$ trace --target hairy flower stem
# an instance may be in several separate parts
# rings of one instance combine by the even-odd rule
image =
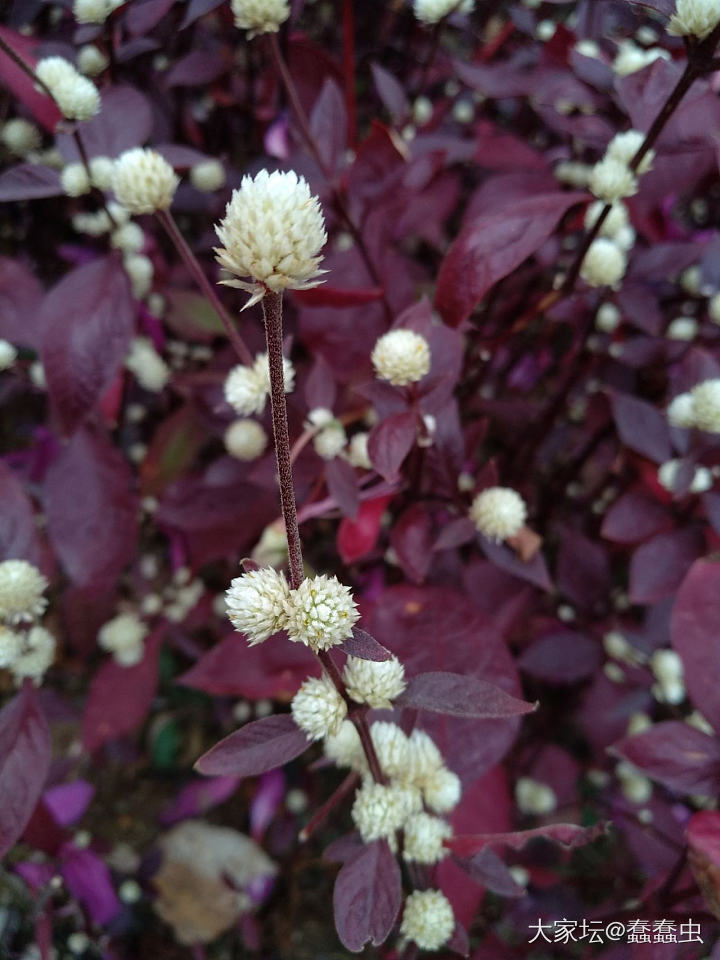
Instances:
[[[290,569],[290,587],[296,590],[304,579],[302,549],[299,531],[293,477],[288,425],[283,363],[283,330],[282,295],[268,290],[262,300],[270,376],[272,419],[282,512],[287,538]],[[356,705],[349,697],[342,677],[329,652],[320,650],[317,655],[326,672],[348,707],[348,712],[358,732],[372,775],[377,782],[385,783],[384,777],[374,748],[365,716],[357,712]]]
[[[254,359],[252,354],[242,339],[228,313],[219,298],[213,286],[209,281],[196,257],[185,240],[174,219],[168,210],[157,211],[157,216],[196,283],[220,317],[228,337],[242,362],[246,365],[251,366]]]

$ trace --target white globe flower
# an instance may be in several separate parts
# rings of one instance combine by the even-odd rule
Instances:
[[[66,195],[72,197],[76,197],[89,193],[91,188],[91,182],[83,163],[70,163],[62,169],[60,176],[61,185]]]
[[[12,559],[0,563],[0,620],[13,624],[25,621],[30,621],[42,615],[47,605],[47,600],[43,595],[48,585],[48,581],[34,565],[24,560]]]
[[[40,148],[42,141],[40,130],[36,125],[23,118],[14,118],[7,121],[2,127],[0,139],[5,147],[17,156],[24,157]]]
[[[369,434],[365,432],[354,434],[350,440],[347,456],[348,462],[354,467],[368,470],[372,468],[372,464],[369,456],[368,447]]]
[[[370,728],[371,737],[383,773],[391,778],[408,783],[413,783],[412,757],[409,740],[403,731],[396,723],[383,721],[375,721]]]
[[[367,780],[357,792],[351,812],[352,819],[361,836],[363,842],[368,843],[384,838],[388,840],[392,849],[396,849],[396,833],[403,825],[409,816],[416,812],[416,803],[409,791],[397,784],[384,785]]]
[[[593,195],[607,203],[612,203],[620,199],[634,195],[638,189],[638,181],[635,175],[625,163],[609,155],[607,155],[592,168],[589,178],[588,186]]]
[[[556,165],[553,171],[556,178],[562,183],[581,189],[587,186],[590,174],[592,168],[585,164],[572,161],[562,161]]]
[[[190,172],[190,182],[197,189],[203,192],[213,192],[222,188],[226,182],[226,175],[224,167],[221,162],[215,159],[210,159],[198,163],[191,167]]]
[[[416,784],[422,787],[429,778],[443,768],[443,758],[441,752],[432,739],[425,731],[415,728],[408,739],[410,780]]]
[[[130,667],[142,661],[144,650],[144,641],[148,633],[148,628],[134,613],[124,613],[118,615],[102,626],[98,634],[98,642],[101,648],[112,653],[116,662],[123,666]]]
[[[688,391],[677,396],[672,400],[667,409],[667,416],[671,425],[676,427],[689,429],[695,426],[694,404],[692,394]]]
[[[615,331],[620,324],[621,320],[621,312],[613,303],[605,302],[598,309],[595,320],[595,325],[598,330],[609,334]]]
[[[580,275],[589,286],[615,286],[623,279],[627,266],[627,257],[624,251],[614,242],[606,238],[597,238],[590,246],[583,260]]]
[[[712,433],[720,433],[720,378],[712,378],[704,381],[696,385],[691,391],[693,406],[693,422],[698,429]]]
[[[151,392],[161,392],[170,378],[170,370],[164,360],[157,352],[151,340],[146,337],[135,337],[131,342],[129,352],[125,359],[125,366],[135,377],[142,388]]]
[[[468,14],[473,10],[475,0],[414,0],[413,7],[414,13],[417,19],[426,24],[431,25],[435,24],[453,12]]]
[[[699,328],[698,322],[695,318],[687,317],[679,317],[672,320],[667,329],[666,338],[679,341],[690,341],[696,338]]]
[[[44,674],[54,661],[56,646],[56,642],[53,636],[44,628],[40,626],[34,626],[26,636],[24,652],[16,659],[11,668],[15,682],[18,686],[27,678],[31,679],[35,684],[39,684]]]
[[[513,489],[501,487],[492,487],[481,492],[474,499],[470,508],[470,517],[480,533],[492,541],[498,542],[516,536],[524,525],[527,515],[527,509],[523,500]]]
[[[150,258],[145,255],[137,253],[126,253],[123,258],[123,266],[131,282],[132,292],[135,299],[140,299],[148,294],[152,286],[154,274],[154,267]]]
[[[282,24],[287,20],[290,14],[290,8],[288,0],[232,0],[231,6],[237,28],[249,31],[249,36],[253,37],[258,34],[269,32],[277,32]]]
[[[226,430],[224,436],[225,447],[230,454],[239,460],[249,462],[254,460],[262,455],[267,445],[268,439],[263,427],[256,420],[242,418],[232,422]]]
[[[706,38],[720,23],[720,7],[716,0],[676,0],[676,9],[668,24],[668,34],[679,36],[692,36],[701,40]]]
[[[304,643],[316,652],[326,650],[351,636],[353,627],[359,616],[350,588],[340,583],[337,578],[321,575],[314,578],[306,578],[296,590],[292,590],[286,603],[287,619],[286,627],[290,640]]]
[[[92,44],[85,44],[78,50],[77,59],[77,66],[81,73],[93,77],[102,73],[109,66],[109,60],[98,47]]]
[[[92,185],[98,189],[105,191],[110,190],[115,167],[115,162],[111,157],[101,155],[94,157],[89,161],[89,165]]]
[[[393,700],[403,692],[406,686],[403,664],[394,656],[389,660],[377,662],[349,656],[343,674],[348,694],[355,702],[368,704],[371,708],[389,709]]]
[[[338,733],[347,714],[347,705],[327,675],[317,678],[309,678],[302,685],[292,700],[291,709],[293,719],[312,742]]]
[[[599,231],[599,236],[613,238],[625,227],[629,225],[628,209],[622,201],[616,201],[612,206]],[[605,203],[599,200],[592,203],[587,209],[584,220],[585,229],[589,230],[593,228],[605,207]]]
[[[22,634],[13,631],[4,626],[0,625],[0,668],[10,668],[21,654],[24,647],[24,638]]]
[[[102,24],[113,10],[113,5],[106,0],[74,0],[73,5],[73,14],[78,23],[85,24]]]
[[[517,782],[515,788],[515,799],[519,810],[523,813],[533,815],[545,815],[554,812],[557,807],[557,799],[554,791],[550,786],[528,777],[520,777]]]
[[[137,223],[131,221],[121,225],[113,231],[110,238],[111,246],[122,251],[130,253],[138,253],[145,246],[145,236],[143,231]]]
[[[452,771],[443,766],[426,777],[423,783],[422,790],[425,803],[429,809],[439,814],[448,814],[456,807],[460,800],[462,793],[462,785],[459,777]]]
[[[327,461],[335,459],[344,449],[347,442],[347,438],[345,430],[341,422],[336,420],[330,425],[322,429],[313,438],[313,446],[317,454],[323,459]]]
[[[621,40],[618,46],[618,52],[613,63],[613,71],[620,77],[626,76],[643,69],[658,59],[670,60],[671,56],[669,52],[662,48],[655,47],[647,50],[637,45],[631,40]]]
[[[14,364],[18,356],[18,352],[14,346],[6,340],[0,339],[0,372],[11,368]]]
[[[400,930],[400,935],[407,941],[412,941],[423,950],[437,951],[449,941],[455,928],[455,918],[451,904],[441,890],[414,890],[406,899]]]
[[[237,365],[229,372],[224,385],[224,395],[227,402],[238,414],[245,415],[259,414],[264,410],[267,398],[267,388],[263,377],[259,375],[254,368],[242,365]]]
[[[429,372],[431,360],[430,349],[425,338],[411,330],[397,329],[386,333],[377,340],[371,355],[371,360],[377,377],[396,386],[403,386],[420,380]]]
[[[250,646],[263,642],[273,634],[286,627],[286,615],[285,608],[290,593],[284,575],[273,568],[269,567],[264,569],[250,571],[233,580],[225,595],[229,618],[237,630],[245,635]]]
[[[324,754],[339,767],[348,767],[361,773],[367,773],[367,762],[359,735],[353,723],[348,720],[343,720],[337,732],[325,737],[324,746]]]
[[[449,852],[443,841],[451,837],[453,832],[449,823],[443,819],[424,812],[419,812],[410,817],[404,825],[404,836],[403,855],[405,860],[428,864],[436,863],[445,857]]]
[[[179,181],[171,165],[157,152],[148,148],[135,147],[122,153],[116,160],[112,180],[112,188],[118,202],[133,214],[153,213],[159,210],[166,210],[171,206]]]
[[[641,147],[645,139],[645,133],[632,129],[615,135],[608,144],[605,155],[629,167],[632,161]],[[638,169],[638,174],[644,174],[651,169],[655,156],[655,151],[651,149],[645,154]]]
[[[245,308],[259,301],[268,290],[279,293],[286,289],[308,289],[319,285],[321,250],[327,239],[322,211],[317,197],[312,195],[305,179],[292,172],[272,172],[263,169],[253,178],[245,175],[239,188],[234,191],[226,209],[226,216],[215,229],[223,247],[216,248],[217,260],[224,268],[237,277],[251,277],[251,283],[239,279],[222,281],[227,285],[238,287],[252,294]]]
[[[64,58],[59,56],[51,56],[40,60],[36,65],[35,70],[36,77],[52,92],[55,86],[62,81],[72,77],[76,74],[76,70],[71,62]]]
[[[78,121],[88,121],[99,113],[101,105],[99,92],[92,81],[73,69],[73,73],[62,78],[54,86],[50,87],[54,99],[58,107],[66,119]]]

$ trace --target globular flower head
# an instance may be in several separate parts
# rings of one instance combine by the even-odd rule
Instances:
[[[526,814],[535,815],[545,815],[554,812],[557,806],[557,800],[554,790],[548,785],[529,777],[522,777],[517,780],[515,791],[515,799],[520,811]]]
[[[339,767],[348,767],[361,773],[367,773],[367,762],[357,729],[351,721],[344,719],[336,733],[326,736],[324,744],[325,755]]]
[[[282,24],[288,19],[290,12],[288,0],[232,0],[231,5],[235,20],[235,27],[249,31],[249,37],[268,32],[277,32]]]
[[[615,238],[620,231],[629,225],[628,211],[626,205],[621,201],[617,201],[612,206],[600,229],[599,235],[604,237]],[[587,208],[584,220],[585,229],[589,230],[593,227],[603,211],[605,204],[601,201],[596,201]]]
[[[190,169],[190,182],[197,189],[203,192],[213,192],[224,186],[226,181],[226,176],[225,169],[221,162],[213,158],[196,164]]]
[[[14,364],[18,355],[17,349],[9,342],[3,339],[0,339],[0,371],[10,369]]]
[[[236,413],[247,416],[261,413],[265,407],[268,393],[266,383],[253,367],[238,364],[230,371],[224,383],[224,395],[227,402]]]
[[[474,499],[470,508],[470,517],[480,533],[489,539],[498,542],[517,535],[525,524],[527,509],[523,500],[517,492],[509,488],[493,487],[480,492]]]
[[[115,5],[108,0],[74,0],[73,5],[73,14],[78,23],[85,24],[100,24],[104,22],[112,11]]]
[[[352,435],[349,445],[347,457],[350,464],[354,467],[362,469],[372,469],[372,464],[369,456],[368,445],[369,434],[365,431]]]
[[[35,124],[23,118],[12,118],[3,125],[0,138],[4,146],[17,156],[23,157],[40,148],[42,141],[41,133]]]
[[[131,342],[129,352],[125,359],[125,367],[132,372],[143,389],[153,392],[159,392],[163,390],[170,378],[170,370],[164,360],[157,352],[151,340],[146,337],[135,337]]]
[[[412,813],[416,812],[415,805],[407,789],[400,785],[393,783],[386,785],[367,780],[357,792],[351,812],[352,819],[360,834],[363,842],[368,843],[384,838],[388,840],[392,849],[397,848],[395,835]]]
[[[410,777],[413,783],[423,786],[429,777],[430,777],[443,767],[443,758],[441,752],[432,739],[425,731],[415,728],[408,739]]]
[[[606,156],[628,166],[632,161],[645,140],[645,136],[642,132],[632,129],[615,135],[607,145]],[[641,174],[648,172],[651,168],[655,157],[655,151],[651,149],[644,155],[637,172]]]
[[[593,195],[607,203],[612,203],[620,199],[634,195],[638,188],[637,178],[627,165],[623,162],[610,155],[607,155],[593,167],[589,179],[589,188]]]
[[[429,346],[425,338],[411,330],[397,329],[384,334],[377,340],[371,355],[371,360],[377,377],[396,386],[401,386],[421,380],[430,370],[431,355]]]
[[[61,184],[66,195],[72,197],[80,196],[90,192],[91,186],[91,182],[83,163],[70,163],[63,168],[60,175]]]
[[[293,698],[291,705],[292,715],[296,723],[311,740],[315,741],[338,733],[347,714],[347,705],[327,675],[317,678],[310,678],[305,681]]]
[[[404,825],[404,844],[403,855],[406,860],[429,864],[434,864],[446,856],[449,851],[442,842],[452,836],[452,829],[447,821],[440,818],[424,812],[419,812],[410,817]]]
[[[267,290],[279,293],[286,289],[308,289],[319,284],[321,250],[327,239],[322,211],[317,197],[311,195],[307,182],[292,171],[286,172],[261,170],[255,177],[245,176],[239,189],[234,191],[226,209],[226,216],[216,228],[222,247],[216,249],[217,260],[224,268],[237,277],[249,277],[253,282],[249,283],[243,280],[228,280],[223,283],[243,289],[253,294],[245,307],[261,300]]]
[[[340,421],[335,420],[329,425],[320,430],[313,438],[313,446],[317,454],[323,459],[329,461],[335,459],[345,448],[347,441],[345,429]]]
[[[26,636],[24,650],[11,666],[12,671],[15,681],[19,686],[25,678],[31,679],[35,684],[39,684],[43,676],[52,663],[55,657],[56,642],[51,633],[41,626],[33,626]]]
[[[115,167],[115,161],[109,156],[100,155],[90,159],[89,163],[92,185],[101,190],[105,191],[110,190]]]
[[[349,656],[343,674],[349,697],[359,703],[364,703],[376,709],[390,708],[392,701],[402,693],[406,687],[403,664],[394,656],[387,660],[379,662],[366,660]]]
[[[383,773],[392,778],[405,782],[412,782],[411,754],[408,737],[398,725],[392,722],[376,721],[370,727],[371,738]]]
[[[123,666],[131,666],[139,663],[142,659],[144,651],[144,641],[148,631],[147,626],[133,613],[122,613],[103,625],[98,634],[98,642],[101,648],[112,653],[116,662]]]
[[[414,14],[418,20],[429,25],[435,24],[453,12],[468,14],[473,10],[475,0],[414,0],[413,6]]]
[[[252,461],[261,456],[267,446],[267,435],[261,425],[252,419],[238,419],[232,422],[225,432],[224,440],[227,451],[234,457],[242,461]]]
[[[76,72],[72,63],[63,57],[57,56],[51,56],[42,59],[35,65],[35,75],[42,83],[52,91],[55,86],[60,82],[68,78],[72,78]]]
[[[0,620],[13,624],[25,621],[30,621],[42,615],[47,605],[47,600],[43,594],[48,585],[48,581],[34,565],[24,560],[12,559],[0,563]]]
[[[96,46],[92,44],[85,44],[79,50],[77,56],[77,64],[79,71],[88,76],[96,76],[103,72],[109,65],[109,60],[103,52]]]
[[[144,254],[134,253],[126,253],[123,258],[123,266],[131,282],[133,296],[139,299],[147,295],[151,289],[154,275],[154,267],[151,259]]]
[[[706,38],[720,22],[720,7],[716,0],[677,0],[675,11],[668,24],[668,32],[673,35],[680,36],[692,36],[701,40]]]
[[[720,378],[712,378],[697,384],[691,391],[693,406],[693,422],[698,429],[713,433],[720,433]]]
[[[455,926],[455,918],[451,904],[441,890],[415,890],[406,899],[400,930],[401,935],[405,941],[412,941],[423,950],[437,951],[451,939]]]
[[[263,642],[273,634],[286,627],[286,606],[289,595],[289,589],[284,575],[273,568],[269,567],[256,570],[248,571],[232,581],[230,587],[226,593],[226,602],[229,618],[237,630],[245,635],[250,646]]]
[[[24,646],[24,638],[22,634],[14,631],[0,624],[0,668],[10,668],[21,654]]]
[[[462,786],[459,777],[452,771],[444,767],[440,767],[425,778],[422,787],[424,800],[427,807],[436,813],[441,814],[448,814],[457,806],[462,794]]]
[[[35,68],[35,76],[47,87],[60,110],[66,119],[81,121],[89,120],[100,111],[100,97],[97,89],[91,81],[78,72],[70,62],[59,56],[52,56],[39,61]]]
[[[694,406],[692,394],[689,391],[678,395],[672,400],[667,409],[667,416],[671,425],[676,427],[688,429],[695,425],[694,414]]]
[[[592,242],[583,260],[580,275],[589,286],[615,286],[623,279],[627,265],[627,257],[625,251],[611,239],[600,237]]]
[[[340,583],[337,578],[321,575],[314,578],[306,578],[296,590],[292,591],[286,603],[287,617],[286,628],[291,641],[304,643],[315,651],[326,650],[351,636],[353,627],[359,617],[350,588]]]
[[[157,152],[148,148],[136,147],[122,153],[116,160],[112,180],[112,188],[116,198],[120,204],[133,214],[151,213],[168,209],[171,205],[179,180],[170,164]]]

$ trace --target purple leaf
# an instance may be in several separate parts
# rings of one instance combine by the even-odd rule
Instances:
[[[454,673],[428,672],[413,677],[402,695],[396,699],[396,705],[459,717],[476,718],[504,718],[533,712],[537,706],[514,697],[495,685],[477,678]]]
[[[525,888],[516,883],[506,865],[490,847],[485,847],[467,860],[457,861],[461,868],[467,872],[472,879],[500,896],[513,897],[521,897],[527,895]]]
[[[611,583],[610,578],[609,559],[603,545],[595,542],[575,530],[564,530],[562,534],[556,569],[556,580],[558,588],[577,606],[584,609],[591,609],[597,604],[603,601],[610,589]]]
[[[49,770],[51,754],[50,732],[44,715],[39,707],[34,688],[26,684],[18,695],[8,702],[0,713],[0,819],[0,856],[4,856],[20,837],[29,821],[40,796]]]
[[[129,32],[134,35],[142,35],[154,28],[177,0],[144,0],[144,2],[136,2],[130,5],[125,15],[125,24]]]
[[[354,626],[352,636],[344,641],[339,647],[345,654],[361,659],[377,662],[382,662],[391,659],[392,655],[387,649],[380,644],[368,632]]]
[[[85,148],[89,156],[107,156],[115,158],[124,151],[142,144],[149,138],[153,127],[153,113],[147,98],[132,86],[114,86],[104,90],[102,96],[102,109],[98,115],[82,125],[82,137]],[[67,161],[76,161],[80,159],[74,139],[68,134],[59,134],[56,141],[59,149]]]
[[[622,740],[613,746],[612,751],[628,760],[646,775],[673,791],[685,794],[716,795],[720,787],[720,746],[716,739],[684,722],[669,721],[656,724],[649,730]]]
[[[560,219],[570,207],[585,200],[585,193],[544,193],[519,200],[510,209],[480,217],[463,229],[448,251],[440,267],[435,303],[445,322],[452,326],[457,326],[468,317],[487,291],[499,280],[506,276],[537,250],[552,232]]]
[[[392,930],[399,913],[402,899],[402,890],[400,868],[385,839],[368,843],[359,856],[343,865],[336,878],[333,896],[333,903],[336,929],[342,943],[350,952],[360,953],[368,942],[375,946],[384,943]]]
[[[633,554],[630,565],[629,592],[632,602],[646,604],[662,599],[677,590],[691,565],[704,552],[704,540],[702,535],[697,529],[685,528],[658,535],[637,548]]]
[[[404,88],[395,77],[377,63],[371,63],[371,69],[374,86],[381,100],[394,122],[399,122],[407,116],[409,108]]]
[[[335,169],[347,145],[347,120],[344,97],[338,85],[331,77],[327,77],[316,101],[310,119],[310,128],[323,161],[330,170]]]
[[[234,776],[228,777],[205,778],[191,782],[184,787],[177,796],[163,811],[160,816],[160,820],[165,826],[187,818],[201,816],[214,807],[228,799],[237,788],[240,778]]]
[[[226,0],[190,0],[185,13],[180,29],[185,28],[209,12],[214,10],[223,4]]]
[[[683,661],[685,684],[689,695],[695,705],[716,729],[720,731],[720,686],[717,681],[720,674],[720,633],[718,629],[720,622],[720,563],[704,560],[699,560],[692,565],[677,595],[672,612],[670,626],[672,645]]]
[[[190,86],[199,86],[212,83],[232,65],[222,55],[220,50],[213,51],[196,49],[179,59],[168,72],[165,81],[167,87]]]
[[[451,549],[468,543],[476,539],[477,535],[477,529],[471,520],[467,517],[458,517],[445,524],[441,530],[433,546],[433,550],[442,550]]]
[[[406,411],[389,416],[373,428],[368,439],[368,451],[372,465],[385,480],[390,481],[395,479],[405,458],[414,445],[416,436],[416,416],[414,412]]]
[[[672,516],[666,508],[655,500],[639,492],[630,492],[621,497],[611,505],[604,516],[601,533],[604,538],[617,543],[638,543],[672,526]]]
[[[607,826],[603,823],[588,827],[584,827],[573,824],[549,824],[529,830],[504,833],[496,833],[456,836],[446,841],[446,845],[459,857],[468,857],[490,846],[501,846],[516,850],[520,849],[533,839],[542,838],[556,842],[565,847],[571,848],[589,843],[604,833]]]
[[[671,458],[671,446],[668,422],[665,416],[653,405],[630,395],[617,394],[612,397],[613,414],[621,441],[632,450],[657,463],[662,463]]]
[[[304,733],[298,728],[290,714],[281,714],[266,717],[247,724],[219,742],[196,762],[195,767],[200,773],[208,775],[228,775],[244,777],[255,776],[284,765],[297,757],[308,748],[309,743]]]
[[[86,780],[77,780],[70,783],[58,785],[46,791],[43,797],[44,802],[58,825],[67,826],[80,819],[90,803],[95,793],[95,787]]]
[[[571,684],[591,676],[600,665],[603,658],[599,644],[583,634],[566,631],[548,635],[536,641],[521,654],[517,661],[519,666],[523,671],[540,680],[551,683]]]
[[[39,325],[39,308],[45,293],[37,279],[23,263],[6,257],[0,257],[0,337],[18,345],[26,345],[38,349],[41,342],[41,331]]]
[[[456,922],[452,935],[447,944],[447,949],[460,956],[465,958],[469,956],[469,940],[467,932],[463,926],[458,922]]]
[[[491,562],[501,569],[544,590],[552,591],[553,587],[544,557],[539,551],[528,563],[522,560],[509,548],[504,544],[498,544],[480,535],[479,540],[484,553]]]
[[[391,536],[391,545],[395,550],[402,568],[408,579],[416,583],[421,583],[427,575],[433,558],[432,549],[432,523],[427,509],[419,504],[413,504],[399,516],[392,527]]]
[[[94,924],[103,925],[112,920],[121,910],[120,903],[115,893],[108,867],[94,852],[88,849],[79,849],[73,846],[68,846],[62,856],[61,863],[61,872],[69,890],[86,908]]]
[[[337,457],[326,463],[325,472],[328,490],[338,506],[342,514],[353,520],[357,517],[359,503],[357,477],[354,468],[342,458]]]
[[[132,476],[127,462],[102,433],[83,429],[77,432],[48,469],[45,481],[45,504],[50,540],[68,576],[79,586],[95,584],[107,587],[115,580],[132,556],[137,542],[137,498],[132,489]]]
[[[32,503],[19,480],[6,465],[0,462],[0,502],[3,506],[0,516],[0,559],[25,559],[37,565],[41,564],[42,550]]]
[[[119,260],[109,257],[96,260],[74,270],[56,285],[45,298],[41,311],[45,332],[41,353],[51,401],[63,431],[66,435],[72,433],[95,407],[118,373],[132,334],[134,313],[129,282]]]
[[[24,163],[7,170],[0,175],[0,201],[5,202],[60,196],[65,194],[57,171],[39,164]]]
[[[110,659],[103,664],[93,678],[83,716],[82,727],[83,745],[88,752],[92,752],[109,740],[123,736],[135,730],[147,717],[157,689],[158,679],[158,662],[162,636],[156,632],[146,642],[143,660],[134,666],[124,667]]]

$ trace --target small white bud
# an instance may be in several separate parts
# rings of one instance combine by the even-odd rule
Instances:
[[[256,459],[262,455],[267,445],[268,439],[264,429],[256,420],[242,418],[233,421],[226,430],[224,436],[224,442],[228,453],[239,460],[248,462]]]
[[[694,425],[701,430],[712,433],[720,433],[720,378],[714,378],[703,381],[691,389],[693,419]]]
[[[668,24],[668,34],[679,36],[691,36],[701,40],[706,38],[720,22],[720,8],[716,0],[676,0],[676,6],[675,11]]]
[[[622,280],[627,266],[627,258],[625,252],[611,240],[604,238],[598,238],[592,242],[583,260],[580,274],[583,280],[591,286],[614,286]]]
[[[523,500],[517,492],[509,488],[493,487],[480,492],[474,499],[470,508],[470,517],[480,533],[489,539],[498,542],[517,535],[525,524],[527,509]]]
[[[152,213],[170,208],[179,180],[171,165],[157,152],[148,148],[135,147],[122,153],[116,161],[112,178],[112,188],[118,202],[133,214]]]
[[[164,360],[157,352],[151,340],[146,337],[135,337],[131,343],[129,352],[125,360],[125,367],[132,372],[143,389],[153,392],[162,392],[170,377],[170,371]]]
[[[554,812],[557,807],[557,799],[554,791],[550,786],[528,777],[522,777],[517,780],[515,791],[515,799],[519,809],[522,813],[534,815],[546,815]]]
[[[672,400],[667,409],[667,416],[671,425],[675,427],[688,429],[694,427],[694,417],[693,398],[691,392],[687,392],[678,395]]]
[[[638,189],[638,184],[636,176],[625,163],[610,155],[607,155],[593,167],[589,177],[589,188],[594,195],[606,203],[613,203],[620,199],[634,195]]]
[[[452,829],[447,821],[424,812],[419,812],[410,817],[404,825],[404,840],[403,855],[405,860],[428,864],[436,863],[445,857],[449,852],[442,842],[452,836]]]
[[[203,192],[213,192],[222,188],[226,182],[226,176],[224,167],[217,159],[211,159],[195,164],[190,170],[190,182],[197,189]]]
[[[292,716],[296,723],[312,742],[336,734],[347,714],[347,705],[327,675],[317,678],[310,678],[305,681],[293,698],[291,705]]]
[[[17,359],[18,353],[15,347],[6,340],[0,339],[0,371],[8,370],[12,367]]]
[[[596,313],[595,325],[598,330],[609,334],[615,331],[620,324],[621,320],[621,314],[618,308],[612,303],[606,302],[601,305]]]
[[[133,613],[123,613],[108,621],[100,630],[98,634],[98,642],[101,648],[112,653],[117,663],[126,667],[132,666],[142,661],[144,650],[144,641],[148,632],[148,627]]]
[[[91,188],[91,182],[83,163],[70,163],[62,169],[60,176],[60,180],[64,191],[67,196],[75,197],[87,194]]]
[[[411,330],[395,329],[378,338],[371,355],[371,360],[377,377],[396,386],[402,386],[419,381],[429,372],[431,359],[429,346],[425,338]]]
[[[18,157],[24,157],[40,148],[42,142],[42,138],[39,128],[33,123],[23,118],[14,118],[7,121],[2,127],[0,139],[5,147]]]
[[[87,76],[93,77],[102,73],[109,66],[109,61],[105,54],[96,46],[92,44],[85,44],[79,50],[77,56],[77,64],[79,71]]]

